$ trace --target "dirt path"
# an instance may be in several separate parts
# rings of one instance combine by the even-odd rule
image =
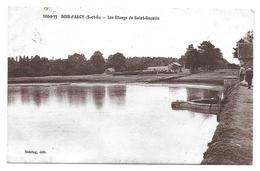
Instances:
[[[224,82],[225,77],[232,76],[237,76],[238,74],[238,70],[236,69],[222,69],[213,71],[206,72],[202,72],[195,74],[193,74],[178,78],[179,79],[174,79],[169,82],[173,83],[177,83],[179,82],[188,83],[198,83],[196,82],[205,83],[222,84],[224,84],[223,80]]]
[[[220,116],[220,121],[218,125],[212,140],[208,145],[208,150],[204,154],[204,158],[201,164],[243,164],[252,164],[253,152],[253,94],[253,90],[243,86],[240,86],[239,88],[233,91],[228,99],[228,102],[225,106]]]

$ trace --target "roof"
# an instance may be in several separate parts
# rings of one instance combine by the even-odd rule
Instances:
[[[176,62],[172,62],[172,63],[168,65],[171,65],[182,66],[182,65]]]
[[[115,71],[115,69],[113,68],[107,68],[106,71]]]
[[[163,69],[168,68],[168,66],[156,66],[152,67],[148,67],[148,69],[158,69],[162,68]]]

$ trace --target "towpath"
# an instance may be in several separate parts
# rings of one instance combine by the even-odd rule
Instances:
[[[220,115],[220,121],[218,125],[212,140],[208,145],[208,149],[204,154],[204,158],[201,164],[225,164],[229,165],[233,164],[238,165],[236,164],[245,165],[252,164],[253,154],[253,90],[243,86],[240,86],[239,88],[233,91],[230,95],[222,113]]]

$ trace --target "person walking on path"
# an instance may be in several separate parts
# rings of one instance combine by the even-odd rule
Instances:
[[[242,67],[241,66],[239,74],[240,78],[240,81],[243,81],[245,76],[245,69],[246,68]]]
[[[248,84],[248,89],[250,89],[252,84],[253,72],[254,71],[250,68],[248,68],[245,73],[246,81]]]

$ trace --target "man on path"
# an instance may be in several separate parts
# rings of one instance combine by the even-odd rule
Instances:
[[[250,68],[249,67],[246,71],[245,76],[247,78],[245,78],[248,84],[248,89],[250,89],[252,84],[253,72],[254,71]]]
[[[245,73],[245,69],[246,68],[242,67],[241,66],[239,74],[240,78],[240,81],[243,81],[244,79]]]

